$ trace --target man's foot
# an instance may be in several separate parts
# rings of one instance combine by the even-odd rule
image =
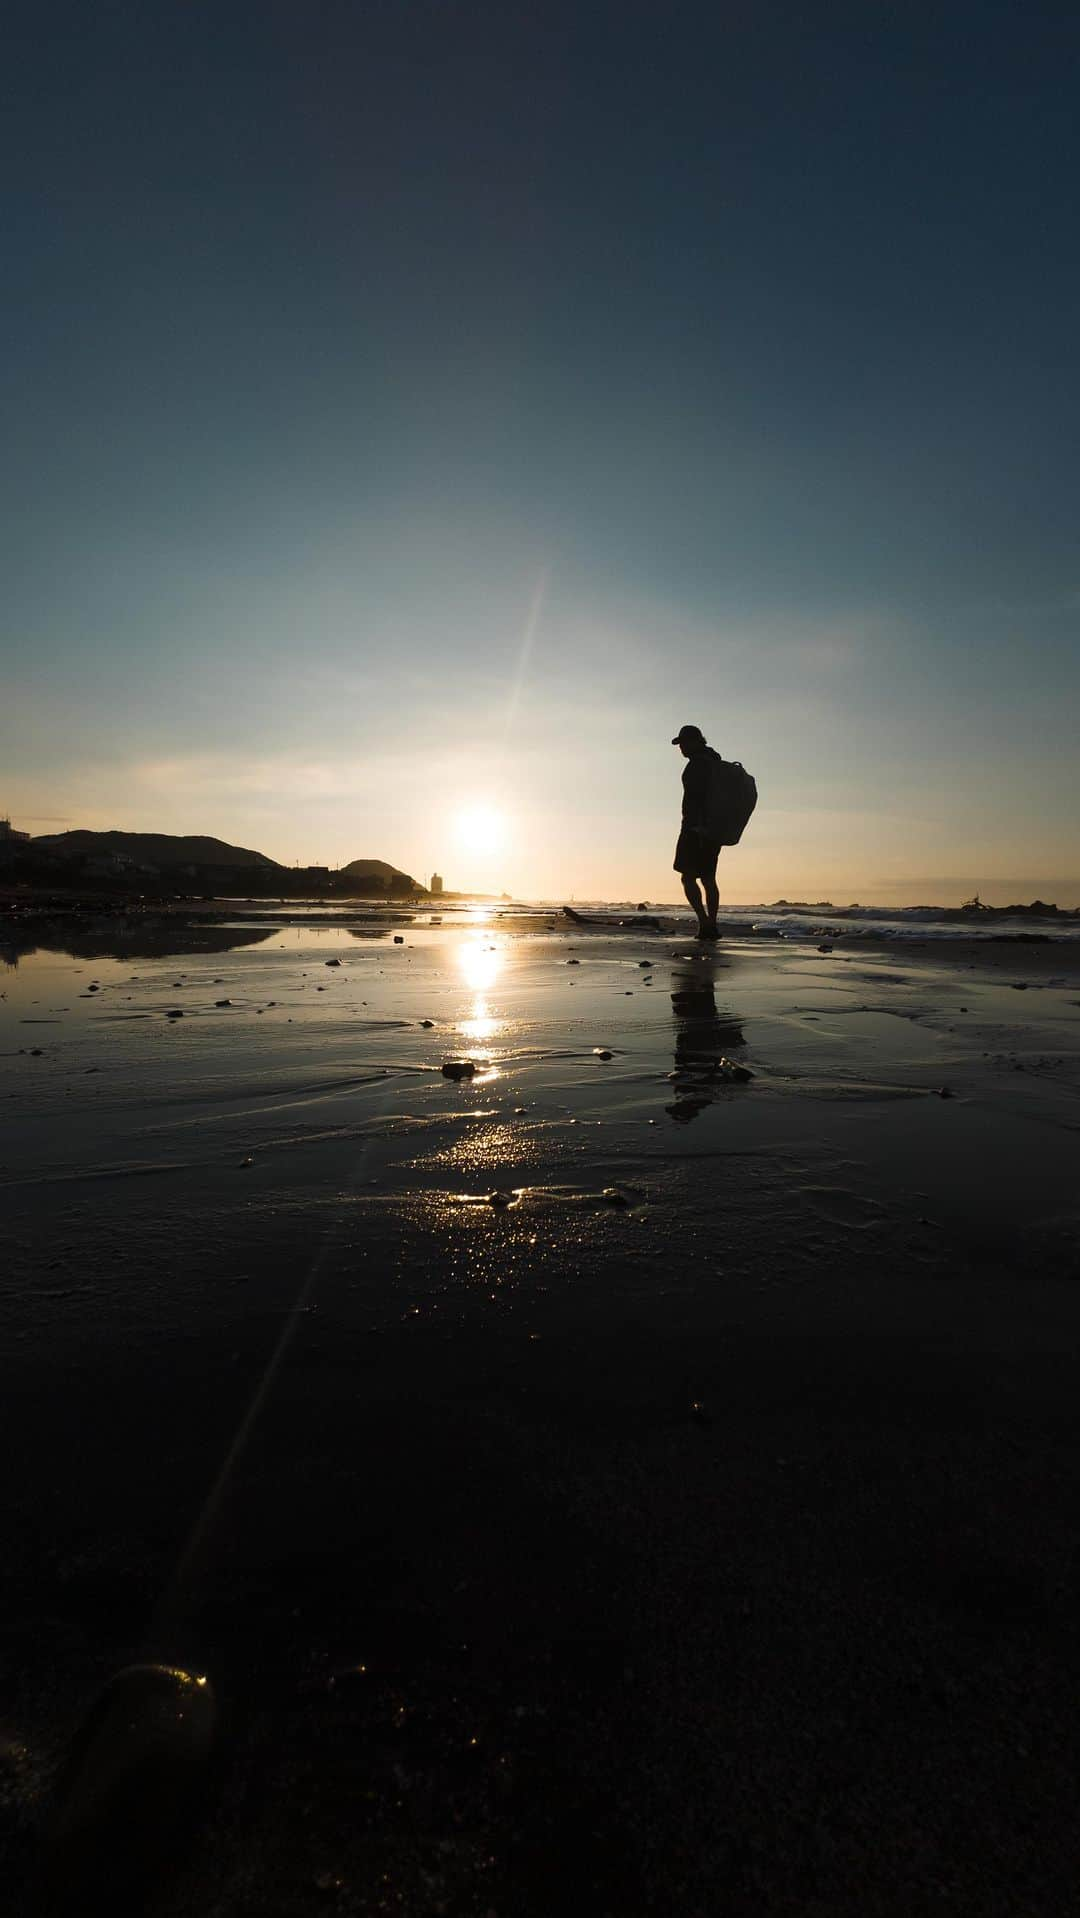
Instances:
[[[716,942],[720,936],[717,925],[700,925],[696,937],[700,940],[706,942]]]

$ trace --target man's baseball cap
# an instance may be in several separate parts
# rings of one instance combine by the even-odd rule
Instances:
[[[705,744],[704,736],[699,727],[691,724],[681,726],[678,732],[672,739],[671,744]]]

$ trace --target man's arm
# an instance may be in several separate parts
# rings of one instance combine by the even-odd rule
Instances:
[[[688,761],[683,774],[682,824],[688,829],[701,833],[708,831],[706,814],[709,786],[709,765],[703,754]]]

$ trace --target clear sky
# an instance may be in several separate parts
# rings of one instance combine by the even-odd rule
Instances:
[[[214,833],[291,861],[383,857],[419,875],[540,896],[671,898],[681,763],[669,737],[688,719],[756,774],[762,799],[743,846],[720,863],[727,898],[947,899],[963,892],[1080,901],[1080,481],[1079,15],[1034,4],[693,5],[351,0],[71,5],[15,0],[5,33],[1,191],[4,237],[0,806],[36,833],[74,825]],[[480,806],[502,820],[497,851],[458,817]]]

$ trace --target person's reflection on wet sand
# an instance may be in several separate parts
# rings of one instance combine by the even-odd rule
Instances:
[[[665,1109],[675,1119],[684,1123],[696,1117],[713,1100],[715,1075],[721,1059],[746,1043],[741,1023],[729,1007],[717,1005],[713,963],[695,959],[672,971],[671,1001],[675,1030],[674,1050],[676,1101]]]

